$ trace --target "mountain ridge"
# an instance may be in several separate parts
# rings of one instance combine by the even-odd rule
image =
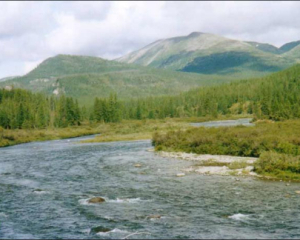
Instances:
[[[234,66],[228,66],[228,71],[215,72],[220,74],[243,71],[247,70],[252,71],[255,66],[250,66],[255,59],[257,65],[261,64],[260,70],[255,70],[259,72],[263,70],[264,66],[267,66],[266,69],[274,69],[271,71],[277,71],[291,66],[298,62],[286,53],[296,48],[300,43],[300,41],[293,42],[285,44],[279,48],[267,43],[261,43],[249,41],[244,41],[232,39],[209,33],[193,32],[188,35],[163,39],[153,42],[138,50],[120,57],[116,61],[135,64],[145,66],[151,66],[157,68],[167,68],[179,71],[185,71],[187,64],[197,65],[193,61],[197,58],[202,57],[206,57],[214,54],[218,58],[214,64],[218,64],[220,58],[224,59],[229,52],[251,54],[248,60],[240,70]],[[199,73],[206,73],[200,69],[201,70],[195,68],[193,71]],[[234,54],[229,56],[228,62],[234,58]],[[208,64],[212,62],[210,58]]]

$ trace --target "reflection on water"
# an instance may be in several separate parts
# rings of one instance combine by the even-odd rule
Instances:
[[[294,192],[300,189],[299,183],[291,183],[288,187],[282,182],[259,181],[253,178],[241,178],[240,182],[231,177],[197,175],[192,173],[180,178],[176,177],[179,170],[188,166],[190,162],[164,158],[158,156],[147,150],[152,147],[150,141],[119,142],[86,144],[79,143],[76,139],[31,143],[0,149],[0,238],[46,238],[66,238],[79,239],[97,238],[101,239],[122,238],[137,232],[142,234],[129,236],[129,238],[300,238],[299,222],[300,218],[300,196]],[[107,201],[100,204],[90,204],[87,200],[93,197],[102,197]],[[141,167],[134,167],[138,163]]]
[[[253,122],[252,124],[251,122],[252,118],[242,118],[244,119],[230,120],[216,121],[212,121],[197,123],[191,123],[191,125],[197,127],[201,126],[206,127],[213,127],[230,126],[236,126],[240,125],[247,126],[254,126]]]

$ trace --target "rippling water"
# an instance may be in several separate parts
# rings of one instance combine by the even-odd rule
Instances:
[[[151,147],[150,141],[139,141],[90,144],[81,144],[75,139],[31,143],[0,149],[0,238],[100,238],[123,238],[135,232],[143,232],[139,235],[133,235],[128,238],[300,238],[299,222],[300,218],[300,196],[294,192],[300,189],[299,183],[291,183],[289,187],[282,182],[261,181],[253,178],[243,178],[236,182],[233,177],[211,176],[203,176],[192,173],[180,178],[175,176],[183,167],[190,166],[191,162],[162,158],[147,150]],[[87,199],[95,196],[105,197],[106,202],[101,204],[88,204]],[[151,219],[149,215],[162,215],[160,219]],[[142,164],[140,168],[133,167],[137,163]]]
[[[191,123],[192,126],[199,127],[201,126],[206,127],[212,127],[229,126],[236,126],[240,125],[247,126],[254,126],[254,124],[252,122],[251,124],[252,118],[242,118],[244,119],[231,120],[213,121],[204,122],[196,123]]]

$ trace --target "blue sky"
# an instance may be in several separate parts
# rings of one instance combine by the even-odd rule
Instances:
[[[0,2],[0,77],[24,74],[35,67],[46,58],[60,54],[92,55],[109,59],[113,59],[140,48],[158,39],[186,35],[195,31],[212,33],[235,39],[246,40],[270,43],[279,46],[287,42],[300,40],[300,2],[155,2],[85,2]]]

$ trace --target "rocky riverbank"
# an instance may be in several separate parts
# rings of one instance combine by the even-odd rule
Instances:
[[[185,160],[191,162],[190,166],[186,168],[181,170],[182,172],[187,173],[192,173],[192,172],[204,175],[222,175],[227,176],[225,175],[242,176],[258,176],[253,170],[254,169],[253,165],[257,158],[243,157],[230,156],[220,155],[212,155],[206,154],[202,155],[190,153],[178,152],[167,152],[161,151],[157,153],[164,158],[173,158]]]

